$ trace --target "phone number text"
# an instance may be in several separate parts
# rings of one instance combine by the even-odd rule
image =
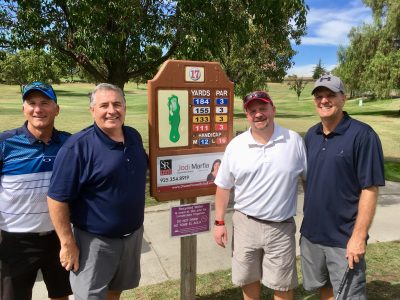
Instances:
[[[188,175],[180,175],[182,176],[177,176],[163,177],[159,179],[161,183],[177,182],[182,181],[188,180],[190,176]]]

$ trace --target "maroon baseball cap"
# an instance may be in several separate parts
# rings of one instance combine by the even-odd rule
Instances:
[[[245,110],[246,110],[248,106],[252,101],[257,100],[263,101],[263,102],[271,104],[273,106],[274,106],[273,102],[271,98],[267,92],[263,91],[255,91],[250,93],[243,98],[243,105]]]

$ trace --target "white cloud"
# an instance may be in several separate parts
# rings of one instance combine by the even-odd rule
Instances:
[[[310,7],[310,11],[307,17],[308,34],[302,38],[302,45],[348,45],[348,38],[347,36],[352,27],[363,25],[361,24],[371,22],[371,9],[362,5],[361,0],[356,2],[349,2],[347,7],[335,8],[336,9],[316,8]]]
[[[287,71],[287,75],[296,75],[299,77],[312,77],[314,68],[315,68],[316,64],[306,64],[308,65],[293,66],[292,68]],[[333,70],[336,66],[337,65],[328,65],[323,67],[329,72]]]
[[[308,34],[303,37],[300,45],[295,47],[298,52],[294,58],[296,65],[287,71],[287,75],[294,75],[307,77],[311,77],[317,61],[321,59],[324,67],[327,71],[331,71],[335,66],[337,59],[332,57],[332,49],[337,49],[339,45],[347,46],[349,41],[347,36],[352,28],[359,26],[365,23],[372,23],[372,13],[370,8],[365,6],[361,0],[336,0],[331,2],[316,0],[306,0],[310,8],[307,18]],[[329,49],[329,51],[324,51],[324,49]],[[326,65],[327,62],[332,65]]]

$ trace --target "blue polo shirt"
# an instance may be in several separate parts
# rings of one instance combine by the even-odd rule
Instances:
[[[0,229],[10,232],[41,232],[53,230],[54,228],[48,213],[47,198],[47,193],[54,162],[57,153],[70,134],[54,129],[50,140],[47,144],[36,138],[27,128],[28,122],[26,121],[22,127],[6,131],[0,134]]]
[[[384,160],[381,143],[378,136],[370,126],[354,119],[344,112],[344,117],[332,133],[324,135],[321,122],[310,128],[305,137],[307,152],[308,169],[304,203],[304,217],[300,233],[313,243],[334,247],[346,248],[349,239],[352,233],[357,215],[361,190],[373,186],[385,186],[384,173]]]
[[[133,232],[142,226],[144,218],[145,188],[148,159],[144,149],[141,137],[137,130],[127,126],[123,127],[125,143],[115,142],[110,138],[95,124],[71,136],[60,150],[55,161],[48,194],[52,199],[62,202],[69,202],[72,224],[85,231],[109,237],[119,237]]]

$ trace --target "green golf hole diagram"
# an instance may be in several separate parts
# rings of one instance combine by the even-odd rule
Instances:
[[[170,95],[172,96],[168,98],[169,118],[169,123],[171,127],[169,137],[170,141],[174,143],[178,142],[180,138],[179,127],[181,121],[179,100],[177,96],[175,95]]]

